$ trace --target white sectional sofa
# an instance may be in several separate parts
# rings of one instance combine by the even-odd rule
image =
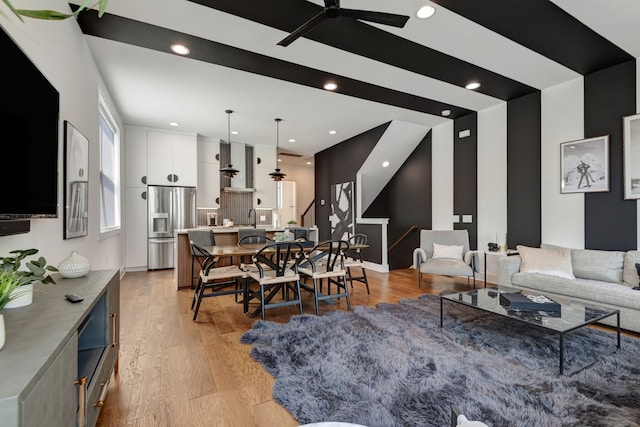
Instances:
[[[625,252],[560,248],[542,244],[541,248],[519,247],[521,255],[508,256],[500,259],[498,284],[541,293],[549,297],[560,297],[583,303],[620,310],[621,328],[640,333],[640,290],[634,290],[640,283],[635,263],[640,263],[640,251],[634,250]],[[538,264],[536,269],[526,265],[528,256],[531,261],[532,248],[535,256],[534,264]],[[614,326],[616,322],[615,317],[604,319],[603,323]],[[539,262],[547,256],[547,268],[539,268],[544,262]],[[525,259],[524,266],[521,254]]]

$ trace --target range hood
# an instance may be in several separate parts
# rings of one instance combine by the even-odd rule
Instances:
[[[242,143],[235,143],[221,143],[221,153],[227,152],[228,155],[226,163],[231,163],[239,172],[231,180],[231,185],[223,188],[223,192],[242,193],[246,193],[255,192],[255,188],[253,188],[253,147]]]

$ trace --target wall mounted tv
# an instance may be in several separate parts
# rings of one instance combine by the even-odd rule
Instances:
[[[2,93],[0,97],[0,150],[2,161],[0,168],[0,219],[43,217],[58,217],[58,199],[59,93],[4,30],[0,28],[0,51],[3,57]]]

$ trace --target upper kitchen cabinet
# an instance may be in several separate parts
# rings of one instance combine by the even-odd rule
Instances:
[[[133,127],[125,127],[125,145],[126,187],[146,187],[147,183],[147,130],[143,128]]]
[[[220,163],[218,159],[220,148],[220,139],[208,138],[198,136],[197,143],[198,168],[197,191],[196,195],[198,208],[216,208],[220,206]]]
[[[277,208],[277,185],[268,174],[276,169],[276,152],[275,147],[270,145],[257,144],[253,146],[253,152],[254,160],[253,164],[254,182],[255,191],[253,195],[253,202],[255,207],[264,208]]]
[[[197,135],[180,134],[156,131],[147,131],[147,155],[148,185],[190,186],[197,187]]]

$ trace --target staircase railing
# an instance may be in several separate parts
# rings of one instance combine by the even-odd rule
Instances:
[[[413,225],[415,226],[412,226],[396,240],[393,244],[389,246],[388,251],[389,253],[403,241],[414,231],[418,229],[420,227]]]
[[[311,209],[315,207],[315,200],[313,200],[301,215],[301,220],[300,222],[301,226],[310,226],[315,225],[315,209]]]

